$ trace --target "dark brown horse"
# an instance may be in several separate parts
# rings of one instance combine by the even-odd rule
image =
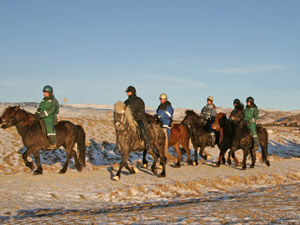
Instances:
[[[179,168],[182,165],[180,164],[181,156],[180,146],[181,144],[183,148],[187,154],[188,158],[187,163],[188,161],[188,165],[193,165],[193,163],[191,159],[190,158],[189,139],[190,139],[189,131],[186,125],[185,125],[181,123],[173,123],[171,127],[170,134],[170,140],[168,146],[170,147],[174,147],[175,150],[177,154],[177,162],[174,166]],[[161,125],[159,121],[158,122],[154,116],[147,113],[146,114],[146,118],[148,122]],[[146,155],[146,151],[144,151],[143,158],[143,164],[147,164]]]
[[[218,113],[216,116],[216,121],[212,124],[212,128],[216,130],[219,134],[219,140],[217,144],[220,150],[220,153],[219,158],[217,163],[217,167],[219,167],[221,163],[221,161],[224,157],[228,149],[232,149],[232,150],[229,154],[227,160],[228,164],[231,164],[231,161],[230,156],[234,157],[235,162],[236,167],[240,164],[235,156],[234,151],[240,148],[244,149],[244,160],[252,149],[252,144],[251,135],[247,130],[240,130],[239,128],[235,128],[233,127],[231,122],[229,121],[224,113]],[[234,136],[237,135],[239,136]]]
[[[122,101],[118,101],[114,106],[114,123],[116,134],[116,139],[117,148],[120,152],[122,158],[119,169],[117,173],[113,178],[113,180],[119,180],[121,175],[121,171],[124,166],[131,174],[136,173],[134,169],[128,165],[128,158],[130,153],[134,151],[142,151],[145,149],[145,145],[144,141],[141,137],[137,122],[133,119],[130,107],[126,107]],[[160,160],[160,164],[162,167],[162,171],[159,177],[166,177],[166,161],[165,150],[168,146],[167,145],[166,136],[164,130],[158,125],[151,123],[145,123],[146,128],[150,139],[150,145],[148,149],[148,153],[154,158],[153,163],[151,167],[152,171],[156,176],[157,171],[156,164],[159,158]],[[157,153],[153,150],[156,149]]]
[[[261,125],[257,125],[256,128],[257,133],[259,141],[260,147],[261,145],[262,158],[262,162],[266,164],[268,166],[270,166],[270,163],[268,159],[268,133],[265,128],[264,129]],[[233,122],[233,124],[237,124],[237,126],[242,123],[244,123],[244,114],[245,114],[243,105],[241,104],[235,108],[231,114],[231,118]]]
[[[2,127],[4,129],[12,126],[16,127],[19,134],[22,138],[23,143],[27,150],[23,153],[22,157],[24,161],[26,166],[33,170],[34,166],[32,162],[28,161],[27,157],[33,154],[37,165],[37,169],[32,173],[35,175],[44,173],[41,164],[39,154],[39,150],[46,150],[49,145],[49,141],[45,134],[43,134],[41,125],[39,120],[35,120],[35,118],[33,114],[22,109],[18,106],[13,107],[8,107],[0,118],[1,129]],[[63,167],[60,171],[61,174],[65,173],[67,169],[70,158],[73,157],[77,170],[80,171],[82,170],[82,166],[85,166],[85,156],[86,152],[85,139],[85,134],[84,130],[81,125],[76,125],[69,121],[60,121],[55,127],[57,138],[56,146],[58,147],[63,146],[65,149],[67,154],[65,163]],[[77,155],[73,148],[76,143],[77,143],[79,157],[77,159]]]
[[[198,165],[198,148],[200,148],[200,152],[199,153],[202,158],[206,160],[207,160],[208,156],[205,154],[203,154],[205,147],[211,145],[211,136],[207,131],[206,133],[205,127],[203,123],[202,117],[198,115],[192,110],[186,110],[186,115],[184,119],[183,119],[181,123],[185,124],[189,127],[191,135],[191,139],[195,153],[195,164]],[[218,142],[218,136],[217,134],[216,139]],[[224,158],[224,162],[225,164],[225,160]]]

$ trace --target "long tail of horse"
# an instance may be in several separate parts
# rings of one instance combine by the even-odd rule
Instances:
[[[261,138],[259,138],[260,146],[261,144],[262,154],[262,161],[264,164],[265,162],[267,166],[270,166],[270,163],[268,159],[268,133],[266,129],[260,126],[257,126],[257,130],[259,134],[260,137],[261,135]]]
[[[86,137],[85,132],[82,126],[80,125],[76,125],[77,127],[77,149],[79,156],[79,160],[84,168],[86,165],[85,158],[86,160],[86,150],[85,139]]]

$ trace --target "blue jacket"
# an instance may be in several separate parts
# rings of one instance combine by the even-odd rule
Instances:
[[[163,127],[169,127],[172,121],[173,115],[174,110],[169,101],[167,101],[162,104],[161,103],[157,109],[157,110],[156,116],[159,118],[163,125]]]

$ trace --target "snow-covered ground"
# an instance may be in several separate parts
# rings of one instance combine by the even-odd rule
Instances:
[[[160,219],[158,215],[151,219],[151,211],[155,214],[169,206],[178,212],[183,206],[191,209],[183,209],[191,211],[193,203],[197,209],[202,204],[211,207],[211,201],[219,199],[219,204],[225,204],[224,200],[244,196],[244,201],[248,200],[254,203],[254,199],[249,200],[258,190],[266,195],[261,197],[267,199],[267,193],[282,194],[282,200],[292,203],[288,207],[293,208],[294,212],[300,212],[300,204],[294,208],[294,198],[284,199],[283,194],[285,188],[299,197],[300,167],[300,135],[299,128],[270,126],[266,127],[269,133],[269,151],[271,164],[270,168],[257,161],[255,169],[248,169],[243,171],[233,166],[223,165],[219,168],[214,167],[219,151],[216,147],[205,150],[212,156],[207,162],[200,158],[200,166],[187,166],[186,161],[186,155],[183,153],[182,168],[172,168],[173,162],[169,161],[167,169],[167,177],[161,179],[153,176],[150,169],[141,167],[141,153],[131,153],[130,162],[138,167],[141,171],[136,174],[130,175],[124,168],[120,182],[115,182],[110,179],[116,172],[117,164],[120,160],[120,156],[115,144],[115,134],[113,124],[113,106],[108,105],[77,104],[60,106],[59,120],[69,120],[84,127],[86,134],[87,158],[87,167],[80,173],[75,170],[73,163],[71,163],[65,176],[57,174],[65,160],[65,153],[62,149],[51,151],[41,152],[41,158],[44,170],[44,174],[40,176],[31,176],[32,172],[24,164],[21,155],[25,150],[20,137],[14,127],[4,130],[0,128],[0,180],[0,195],[3,200],[0,205],[0,222],[15,224],[40,221],[42,217],[48,222],[86,221],[87,224],[94,223],[116,223],[120,221],[127,223],[183,223],[199,223],[203,216],[199,211],[197,220],[179,213],[173,215],[173,221],[166,217]],[[286,115],[298,114],[298,111],[285,113],[274,110],[262,110],[260,123],[275,121]],[[231,217],[221,218],[222,216],[211,218],[214,213],[212,209],[201,223],[220,223],[232,221]],[[260,224],[261,220],[254,218],[255,213],[243,216],[243,210],[249,209],[245,206],[239,212],[240,217],[234,218],[235,222],[255,221]],[[185,109],[175,109],[174,120],[181,121],[185,114]],[[32,112],[36,111],[37,103],[21,103],[25,110]],[[148,217],[144,215],[134,216],[132,212],[143,211],[149,213]],[[1,116],[5,108],[12,104],[0,103],[0,110]],[[279,223],[284,222],[283,211],[281,216],[272,218]],[[231,109],[219,107],[218,112],[230,113]],[[285,221],[291,222],[298,217],[294,216]],[[170,148],[169,152],[175,155],[174,149]],[[103,215],[102,221],[98,219],[97,215]],[[126,212],[130,213],[130,218],[126,219]],[[233,211],[228,211],[229,215],[234,215]],[[276,207],[269,212],[275,212]],[[152,108],[147,111],[153,113]],[[237,156],[241,158],[241,151]],[[261,190],[266,187],[266,192]],[[286,187],[282,185],[291,185]]]

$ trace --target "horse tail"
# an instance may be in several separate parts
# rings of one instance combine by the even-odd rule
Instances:
[[[268,133],[266,129],[260,126],[257,126],[257,129],[262,137],[263,137],[260,142],[261,147],[262,151],[262,161],[264,164],[265,162],[267,166],[270,166],[270,163],[268,159]]]
[[[85,132],[82,126],[80,125],[76,125],[77,129],[77,138],[76,143],[77,141],[77,149],[79,156],[79,160],[81,163],[84,168],[86,165],[85,158],[86,160],[86,150],[85,139],[86,137]]]

